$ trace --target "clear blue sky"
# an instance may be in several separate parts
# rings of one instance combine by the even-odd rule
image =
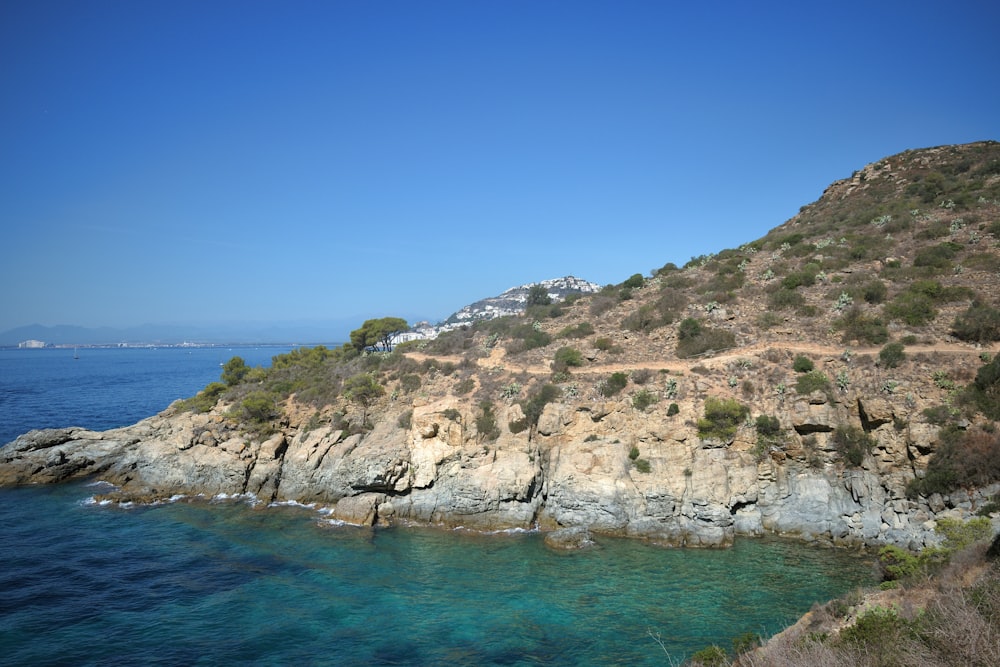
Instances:
[[[910,148],[1000,138],[1000,3],[984,0],[809,3],[539,0],[353,1],[5,0],[0,15],[0,331],[31,323],[125,326],[147,323],[207,324],[238,321],[319,321],[392,315],[441,319],[463,305],[516,285],[569,274],[603,284],[758,238],[820,196],[825,186],[870,162]]]

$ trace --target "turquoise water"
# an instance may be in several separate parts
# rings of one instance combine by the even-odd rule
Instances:
[[[545,548],[542,535],[525,533],[485,535],[417,528],[372,530],[330,525],[319,511],[298,507],[253,508],[243,502],[185,502],[128,509],[86,502],[98,489],[80,484],[58,486],[0,489],[0,663],[12,665],[660,665],[669,661],[649,633],[660,636],[675,662],[712,642],[729,648],[732,638],[745,632],[771,634],[793,622],[813,604],[872,581],[870,560],[853,554],[776,540],[740,540],[734,549],[716,551],[666,550],[639,541],[602,539],[597,550],[562,554]],[[75,425],[101,429],[136,421],[218,378],[219,363],[238,353],[253,364],[267,362],[275,350],[81,350],[77,361],[66,351],[0,351],[0,423],[10,438],[33,427]]]
[[[631,540],[601,539],[599,549],[562,554],[547,549],[538,533],[482,535],[432,529],[407,528],[374,530],[330,525],[319,512],[299,507],[252,508],[243,502],[185,502],[127,509],[86,503],[94,488],[78,485],[0,490],[0,544],[4,545],[0,592],[0,652],[6,664],[120,664],[495,665],[666,664],[666,656],[648,633],[658,633],[676,660],[713,642],[728,647],[741,632],[773,633],[790,624],[814,603],[871,581],[868,561],[854,555],[777,540],[741,540],[734,549],[715,551],[668,550]]]

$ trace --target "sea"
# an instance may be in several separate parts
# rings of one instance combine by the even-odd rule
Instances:
[[[719,550],[669,549],[638,540],[598,537],[596,549],[565,553],[546,548],[541,533],[522,531],[491,534],[417,527],[365,528],[332,523],[323,508],[297,505],[268,506],[245,499],[180,499],[150,506],[98,504],[92,498],[103,486],[99,479],[75,483],[0,489],[0,664],[9,665],[671,665],[712,644],[731,650],[734,638],[749,633],[766,637],[790,625],[814,605],[874,581],[871,556],[775,538],[738,539],[734,548]],[[220,378],[221,365],[233,355],[260,366],[291,347],[0,350],[0,443],[34,428],[71,426],[104,429],[135,423]]]

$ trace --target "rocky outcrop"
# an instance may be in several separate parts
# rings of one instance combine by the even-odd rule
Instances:
[[[365,525],[412,522],[458,526],[479,530],[579,528],[598,533],[646,538],[668,545],[717,547],[731,544],[736,536],[780,533],[832,544],[895,544],[916,549],[934,542],[933,519],[943,516],[962,518],[975,511],[997,488],[919,499],[906,498],[905,487],[934,445],[934,426],[917,422],[902,429],[890,403],[846,397],[836,400],[819,393],[773,406],[785,431],[784,439],[763,450],[750,426],[741,427],[731,441],[701,440],[693,423],[701,404],[691,399],[677,415],[658,404],[644,413],[625,400],[549,403],[533,430],[514,433],[507,429],[493,442],[476,432],[474,415],[456,398],[448,397],[415,406],[407,428],[399,426],[399,414],[385,413],[372,431],[353,435],[327,425],[311,430],[289,428],[264,438],[239,431],[220,414],[193,414],[169,410],[135,425],[100,433],[75,428],[31,432],[0,449],[0,484],[46,483],[94,476],[118,487],[113,497],[120,499],[166,498],[176,494],[251,494],[264,502],[293,501],[327,506],[335,519]],[[858,468],[846,467],[835,451],[832,436],[846,424],[864,428],[875,443]],[[521,418],[520,407],[512,405],[497,420],[505,425]]]

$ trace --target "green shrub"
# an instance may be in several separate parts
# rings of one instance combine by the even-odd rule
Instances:
[[[923,477],[912,480],[907,486],[907,496],[912,497],[919,495],[928,496],[934,493],[946,494],[958,488],[983,487],[1000,480],[1000,433],[974,428],[963,430],[954,425],[946,425],[939,434],[939,444],[929,460]]]
[[[421,379],[419,375],[410,373],[412,374],[404,374],[400,379],[399,385],[401,390],[408,393],[415,391],[421,387]]]
[[[600,395],[606,397],[610,397],[616,395],[624,389],[628,382],[628,375],[623,372],[616,372],[606,379],[598,386],[597,390]]]
[[[770,292],[768,299],[769,310],[778,310],[802,307],[805,303],[805,297],[799,292],[783,288]]]
[[[531,324],[523,324],[511,330],[510,334],[513,340],[507,347],[509,352],[514,353],[544,347],[552,342],[552,337],[546,332],[538,328]]]
[[[595,349],[602,351],[609,351],[614,348],[614,344],[612,339],[607,337],[600,337],[594,340],[594,345]]]
[[[640,456],[640,452],[637,446],[633,445],[630,449],[628,456],[630,460],[634,461]]]
[[[637,289],[643,287],[645,283],[645,280],[642,274],[636,273],[631,276],[623,282],[622,286],[626,288],[633,289]]]
[[[404,412],[398,417],[397,421],[397,425],[404,430],[408,430],[411,426],[412,422],[413,410],[409,409]]]
[[[879,304],[883,302],[887,295],[887,289],[884,283],[880,280],[873,280],[862,287],[862,296],[865,302],[871,304]]]
[[[244,360],[238,356],[234,356],[224,364],[221,379],[227,386],[234,386],[240,383],[250,373],[251,368],[246,365]]]
[[[659,399],[655,394],[645,389],[643,389],[635,393],[632,400],[634,408],[644,412],[648,407],[657,403]]]
[[[952,333],[958,338],[965,341],[983,343],[1000,340],[1000,310],[977,300],[971,304],[967,310],[956,318],[952,328]]]
[[[994,420],[1000,420],[1000,355],[996,355],[992,360],[980,367],[973,383],[965,390],[966,399],[973,403],[988,418]]]
[[[732,348],[736,346],[735,334],[727,330],[714,328],[703,325],[693,318],[687,318],[680,323],[678,330],[678,340],[676,353],[679,358],[688,358],[712,352],[717,352]]]
[[[940,244],[923,248],[917,252],[913,264],[918,267],[930,267],[940,269],[946,269],[950,267],[956,253],[962,246],[951,242],[945,242]]]
[[[213,382],[209,384],[200,392],[193,397],[189,398],[182,402],[181,409],[192,412],[201,413],[209,412],[217,403],[221,395],[226,390],[227,386],[219,382]]]
[[[500,435],[500,429],[497,423],[493,405],[491,401],[485,400],[480,402],[479,409],[475,422],[477,432],[481,439],[488,441],[495,441]]]
[[[779,324],[783,321],[783,318],[779,315],[770,311],[766,311],[759,314],[756,319],[756,325],[760,328],[765,330],[770,329]]]
[[[624,318],[622,322],[622,327],[628,330],[636,332],[649,332],[668,323],[660,314],[653,304],[647,304],[642,306],[632,313]]]
[[[508,428],[512,434],[517,434],[522,432],[526,430],[529,426],[528,420],[525,418],[519,420],[508,422]]]
[[[651,470],[651,465],[649,461],[645,459],[635,459],[634,464],[635,468],[641,473],[649,473]]]
[[[838,641],[862,650],[874,662],[870,664],[887,665],[901,665],[899,653],[904,639],[916,637],[916,630],[913,624],[900,616],[893,608],[873,607],[860,616],[854,624],[841,630]]]
[[[544,384],[536,394],[526,401],[521,403],[521,407],[529,426],[535,426],[545,406],[549,403],[557,399],[561,394],[559,388],[551,384]]]
[[[781,282],[782,287],[786,290],[794,290],[801,286],[811,286],[815,284],[817,272],[803,270],[788,274]]]
[[[928,424],[943,425],[947,423],[951,420],[951,413],[949,409],[945,404],[926,408],[921,412]]]
[[[888,319],[903,322],[911,326],[922,326],[932,321],[938,315],[934,305],[934,300],[930,297],[923,293],[908,290],[899,294],[891,301],[885,304],[883,308],[885,314]]]
[[[796,390],[799,395],[807,395],[817,391],[822,391],[829,395],[831,391],[831,387],[829,379],[822,371],[811,371],[798,376],[796,383]]]
[[[855,426],[840,426],[833,431],[833,442],[840,456],[851,465],[857,467],[862,464],[865,454],[869,452],[875,443],[874,438],[861,429]]]
[[[794,359],[793,366],[793,370],[799,373],[803,373],[811,371],[814,369],[814,365],[810,358],[803,355],[799,355]]]
[[[758,634],[753,632],[746,632],[733,638],[732,643],[734,652],[738,655],[749,653],[758,647],[763,645],[764,641],[762,637]]]
[[[702,667],[727,667],[730,663],[728,654],[723,648],[713,645],[702,649],[692,654],[690,660],[692,664]]]
[[[569,326],[560,331],[557,335],[558,338],[570,338],[577,339],[584,338],[593,334],[594,332],[594,328],[589,322],[584,322],[573,326]]]
[[[679,413],[679,406],[675,403],[671,403],[668,408],[667,412],[667,416],[673,416]]]
[[[254,391],[247,395],[241,402],[241,407],[242,417],[246,420],[260,424],[268,422],[277,417],[277,408],[273,396],[263,391]]]
[[[684,340],[696,338],[701,335],[703,329],[699,321],[693,318],[686,318],[681,321],[678,327],[678,335],[679,339]]]
[[[561,347],[555,352],[552,368],[556,373],[565,372],[571,367],[578,367],[583,365],[584,361],[583,357],[580,351],[571,347]]]
[[[779,435],[781,432],[781,428],[780,423],[776,416],[761,415],[756,419],[755,426],[756,430],[759,435],[767,437],[771,437]]]
[[[854,341],[875,345],[885,343],[889,337],[888,330],[882,320],[877,317],[865,314],[859,307],[853,307],[834,322],[834,327],[844,331],[842,342],[847,343]]]
[[[918,556],[895,545],[888,545],[881,548],[878,552],[878,557],[877,561],[884,581],[895,581],[912,577],[922,571],[922,565]]]
[[[705,402],[704,411],[704,417],[697,422],[699,437],[723,440],[728,440],[734,437],[739,427],[749,414],[749,408],[734,399],[722,399],[714,397],[708,397]]]
[[[992,524],[988,517],[977,517],[964,521],[945,517],[936,521],[935,531],[944,537],[941,547],[947,551],[954,552],[960,551],[978,542],[986,541],[993,537]]]
[[[887,368],[896,368],[905,360],[906,356],[903,343],[898,342],[893,342],[885,345],[879,352],[879,362],[882,367]]]

